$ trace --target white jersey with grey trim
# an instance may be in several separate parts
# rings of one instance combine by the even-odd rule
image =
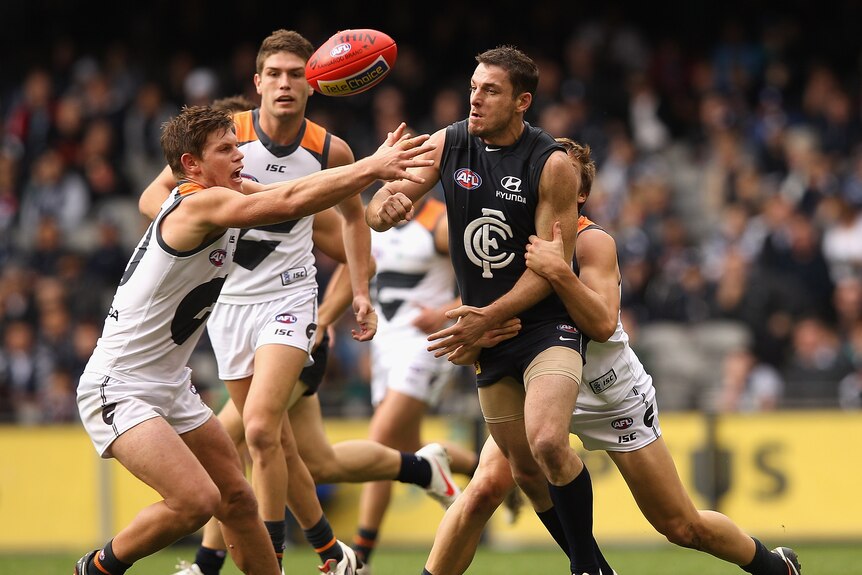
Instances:
[[[166,199],[156,217],[138,244],[125,270],[105,321],[103,331],[85,370],[129,382],[180,382],[185,376],[188,361],[202,333],[205,323],[226,279],[240,230],[232,228],[193,250],[178,252],[165,243],[160,231],[161,221],[191,193],[196,193],[200,186],[183,181]]]
[[[585,363],[577,401],[577,407],[600,410],[614,405],[623,400],[634,386],[651,380],[651,376],[647,373],[639,359],[629,345],[629,338],[619,317],[616,328],[612,336],[605,342],[590,341],[587,346]]]
[[[613,335],[604,343],[590,341],[587,346],[584,368],[577,402],[577,406],[589,409],[601,409],[615,404],[625,398],[633,386],[651,380],[651,376],[645,370],[639,359],[629,345],[629,337],[625,331],[618,312],[618,321]],[[584,215],[580,215],[578,221],[578,236],[589,231],[607,232]],[[575,265],[577,273],[577,259]]]
[[[435,247],[434,230],[439,219],[446,216],[443,202],[429,197],[423,204],[414,218],[383,233],[371,231],[371,251],[376,263],[376,272],[372,291],[379,318],[378,334],[372,342],[376,342],[381,336],[386,337],[394,330],[416,330],[411,323],[424,307],[439,307],[456,296],[454,271],[448,254],[441,254]]]
[[[313,215],[273,225],[242,230],[233,267],[219,301],[231,304],[250,304],[270,301],[312,289],[317,289],[315,259],[313,253],[312,231]],[[321,127],[306,119],[295,141],[289,145],[274,144],[259,128],[258,109],[234,115],[240,149],[245,154],[243,175],[265,184],[294,179],[320,171],[326,165],[331,135]]]

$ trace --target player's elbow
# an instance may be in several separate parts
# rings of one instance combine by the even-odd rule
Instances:
[[[598,343],[606,343],[614,333],[616,329],[616,322],[608,321],[601,321],[595,326],[594,333],[588,333],[590,339]]]

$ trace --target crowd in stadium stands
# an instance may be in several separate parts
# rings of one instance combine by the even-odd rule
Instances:
[[[858,67],[848,70],[808,55],[801,19],[779,19],[752,30],[728,23],[707,50],[694,50],[670,36],[657,41],[623,18],[586,20],[570,25],[555,53],[530,51],[540,65],[541,83],[528,119],[556,136],[567,136],[591,146],[599,169],[587,213],[617,239],[622,275],[623,319],[637,352],[653,375],[663,409],[729,411],[819,407],[862,408],[862,97]],[[253,98],[254,42],[239,43],[224,67],[203,63],[182,50],[163,63],[164,75],[148,75],[123,44],[114,44],[97,53],[83,53],[72,40],[60,39],[52,47],[52,60],[32,63],[0,96],[0,421],[30,424],[76,421],[75,385],[99,333],[112,294],[135,242],[147,224],[137,211],[137,196],[165,163],[159,147],[160,125],[183,105],[243,92]],[[390,78],[367,94],[345,99],[314,97],[308,115],[348,141],[360,158],[403,118],[417,130],[431,131],[466,116],[471,52],[449,76],[428,73],[433,54],[401,41],[398,64]],[[339,333],[321,398],[327,413],[369,413],[367,346],[352,341],[347,320]],[[193,368],[215,402],[221,392],[204,337]],[[476,394],[466,372],[454,398]],[[333,268],[323,255],[319,259],[324,281]]]

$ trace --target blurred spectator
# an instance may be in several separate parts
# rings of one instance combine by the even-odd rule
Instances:
[[[12,402],[16,420],[20,423],[37,423],[41,418],[39,402],[41,393],[54,366],[49,355],[37,347],[34,326],[29,322],[17,320],[6,324],[3,336],[3,346],[0,350],[0,380],[4,381],[3,385],[11,390]]]
[[[839,386],[839,401],[842,408],[847,409],[862,409],[862,321],[857,320],[850,332],[847,341],[847,352],[854,370],[841,380]]]
[[[41,219],[53,219],[64,233],[72,233],[79,229],[84,222],[90,207],[89,193],[85,181],[80,174],[67,170],[60,155],[56,151],[47,150],[37,159],[30,179],[24,185],[21,203],[20,228],[28,244],[32,241],[34,232],[38,229]]]
[[[834,219],[823,233],[823,253],[828,263],[831,277],[834,281],[838,281],[846,275],[862,273],[862,209],[862,205],[854,206],[841,197],[835,197],[829,202],[835,209]]]
[[[774,367],[758,361],[757,357],[748,350],[738,350],[728,354],[724,361],[722,373],[722,386],[718,407],[719,411],[726,412],[769,411],[776,409],[778,405],[783,392],[783,382],[779,373]]]
[[[177,108],[166,100],[162,87],[154,81],[150,81],[140,87],[130,108],[126,113],[123,128],[124,151],[123,164],[125,170],[129,175],[131,183],[131,193],[136,196],[150,183],[166,164],[160,145],[161,125],[178,112]]]
[[[851,372],[852,367],[842,348],[840,339],[835,331],[821,320],[814,317],[806,317],[798,321],[793,329],[791,354],[782,369],[785,388],[780,403],[783,408],[834,408],[839,406],[839,388],[841,380]]]
[[[20,93],[14,101],[8,114],[4,146],[20,159],[20,164],[22,177],[28,177],[31,163],[48,150],[55,114],[55,100],[53,84],[50,74],[42,68],[34,68],[27,75],[23,82]]]

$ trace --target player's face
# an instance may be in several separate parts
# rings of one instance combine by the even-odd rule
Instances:
[[[261,96],[261,111],[277,118],[288,116],[304,115],[310,89],[305,74],[305,61],[298,55],[285,52],[281,52],[269,56],[265,61],[262,72],[255,75],[255,83],[257,91]]]
[[[497,66],[489,66],[480,63],[475,70],[471,79],[470,96],[470,113],[468,121],[468,130],[470,134],[481,138],[487,143],[492,144],[496,143],[507,144],[512,143],[507,141],[495,141],[506,136],[515,122],[520,131],[520,118],[517,113],[517,99],[513,93],[513,88],[506,71]]]
[[[207,187],[223,186],[241,192],[243,179],[241,175],[244,155],[238,148],[236,135],[231,129],[223,132],[217,131],[209,135],[199,164],[200,172],[198,176],[194,178],[199,183]]]

